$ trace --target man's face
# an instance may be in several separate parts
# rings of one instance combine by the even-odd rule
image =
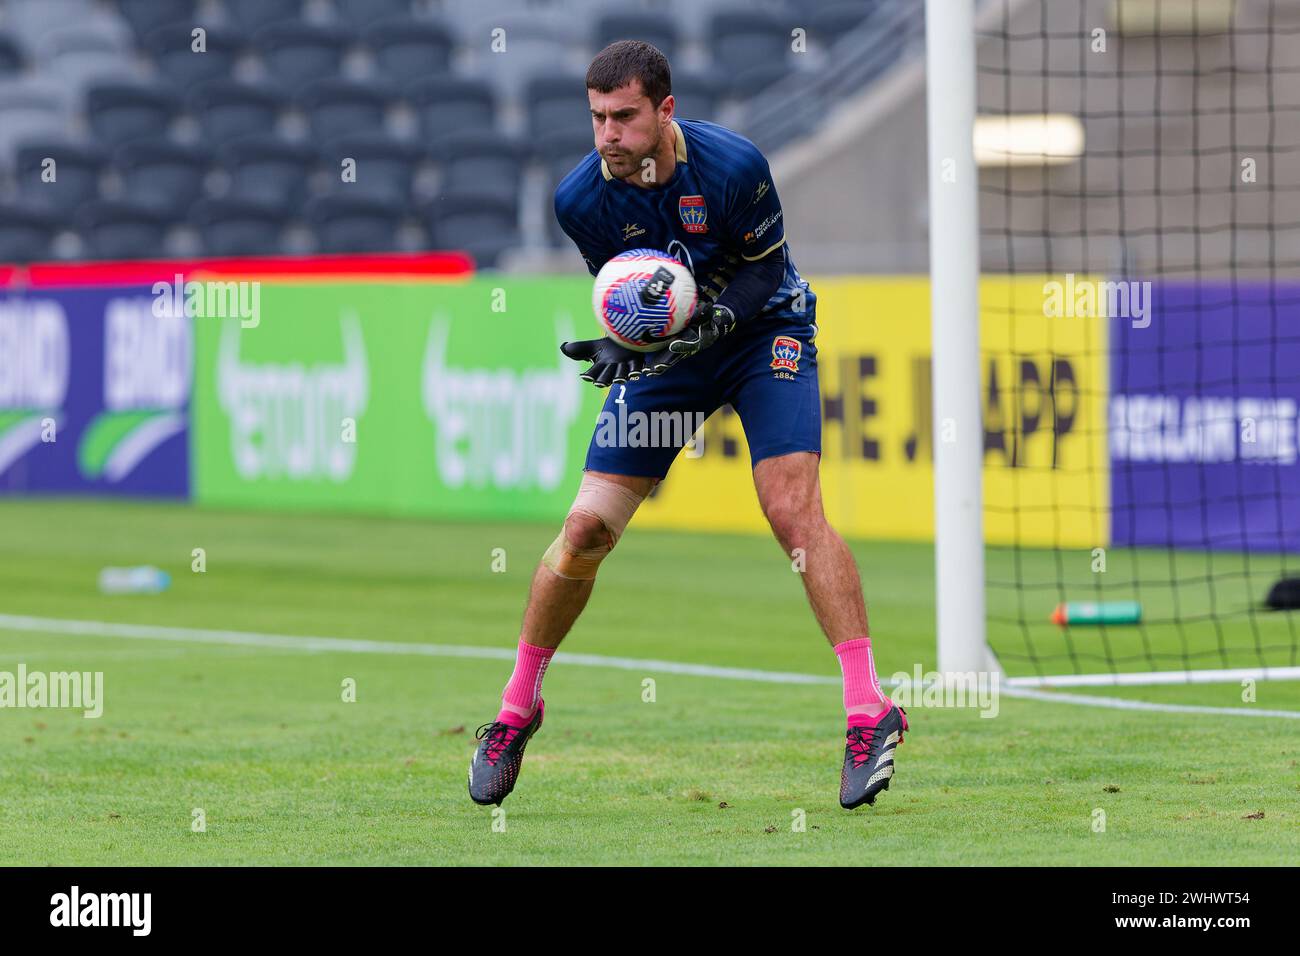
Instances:
[[[617,178],[625,178],[641,170],[642,161],[658,152],[666,128],[672,116],[673,98],[668,95],[656,110],[642,89],[638,79],[608,94],[588,89],[589,103],[592,116],[595,146],[606,162],[612,175]]]

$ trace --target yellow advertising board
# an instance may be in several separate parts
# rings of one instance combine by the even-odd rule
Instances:
[[[1075,547],[1105,546],[1109,535],[1109,482],[1106,440],[1107,360],[1105,319],[1049,316],[1044,307],[1046,277],[989,277],[981,280],[981,395],[985,453],[983,482],[986,541],[993,544]],[[931,332],[929,284],[925,277],[810,279],[817,296],[817,355],[823,419],[821,480],[828,519],[848,537],[924,540],[934,537],[930,356]],[[699,454],[679,454],[669,475],[635,517],[637,526],[767,532],[753,489],[748,450],[739,418],[726,406],[707,421]]]

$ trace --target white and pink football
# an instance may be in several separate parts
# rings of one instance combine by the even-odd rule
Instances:
[[[613,257],[604,264],[596,278],[593,294],[593,307],[597,318],[610,338],[628,349],[645,352],[661,349],[663,343],[654,341],[677,333],[685,328],[697,304],[697,288],[691,271],[676,259],[663,252],[650,249],[632,249]]]

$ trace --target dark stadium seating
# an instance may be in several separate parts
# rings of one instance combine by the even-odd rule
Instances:
[[[0,76],[17,74],[23,69],[26,59],[23,49],[16,37],[0,32]]]
[[[533,77],[526,86],[526,107],[530,137],[535,138],[546,132],[562,130],[577,131],[582,130],[591,131],[591,116],[588,105],[584,77],[580,75],[547,75]]]
[[[362,29],[381,20],[404,17],[410,14],[412,6],[410,0],[334,0],[334,10],[339,19],[354,30]]]
[[[582,70],[595,51],[618,39],[643,39],[672,58],[678,116],[717,121],[732,116],[742,99],[793,83],[789,30],[796,22],[813,33],[844,33],[877,8],[882,0],[641,0],[625,4],[586,0],[0,0],[0,162],[2,194],[25,205],[68,211],[92,204],[81,224],[86,255],[138,255],[145,248],[187,253],[193,245],[234,253],[245,239],[263,249],[309,250],[313,228],[322,249],[346,251],[349,240],[374,249],[413,246],[419,237],[411,223],[393,219],[392,202],[420,209],[423,225],[491,264],[511,245],[568,246],[550,210],[553,187],[594,145]],[[60,163],[57,183],[40,183],[41,162],[50,153]],[[340,181],[340,161],[346,154],[359,163],[356,183]],[[508,54],[492,52],[492,29],[504,28]],[[148,213],[162,212],[188,227],[170,231]],[[206,52],[192,50],[194,26],[206,29]],[[78,254],[59,230],[56,255]],[[23,228],[39,232],[46,224],[28,215]],[[215,204],[245,204],[225,218]]]
[[[173,119],[180,113],[180,99],[165,86],[128,83],[105,83],[92,86],[86,96],[86,107],[91,130],[103,145],[114,147],[139,139],[166,136]]]
[[[247,136],[271,134],[275,132],[281,115],[288,106],[288,98],[271,85],[229,80],[217,80],[199,86],[191,93],[189,109],[196,116],[203,138],[214,146],[220,146]]]
[[[18,195],[23,202],[65,212],[72,212],[83,203],[98,197],[102,172],[107,164],[107,157],[101,149],[93,145],[60,140],[27,141],[17,151],[14,171]],[[54,180],[45,182],[43,175],[47,158],[54,160]]]
[[[439,192],[445,193],[486,195],[505,200],[514,205],[518,204],[520,184],[519,172],[526,157],[524,150],[516,141],[498,134],[478,131],[466,131],[449,136],[444,142],[437,158],[442,174]]]
[[[552,244],[562,246],[570,242],[560,228],[549,203],[557,185],[584,157],[594,149],[593,133],[589,130],[584,133],[564,131],[542,135],[534,144],[534,157],[543,169],[543,179],[548,206],[544,213],[547,241]]]
[[[432,244],[437,248],[466,250],[473,258],[479,268],[491,268],[496,266],[502,253],[519,242],[516,211],[508,200],[472,194],[468,195],[442,195],[424,206],[424,215],[431,234]]]
[[[161,26],[175,22],[193,22],[198,5],[197,0],[117,0],[117,6],[122,16],[132,29],[137,37],[142,39]]]
[[[259,54],[271,78],[292,91],[312,82],[339,75],[344,55],[352,36],[341,28],[299,20],[282,21],[264,26],[253,35],[252,44]]]
[[[365,45],[372,50],[377,72],[390,82],[406,84],[422,78],[449,72],[454,42],[450,29],[437,22],[407,18],[381,20],[369,27],[363,35]]]
[[[184,90],[203,82],[231,77],[244,40],[242,34],[217,26],[205,26],[205,49],[199,52],[193,49],[193,31],[196,25],[191,21],[184,20],[167,24],[150,31],[143,40],[143,46],[150,54],[160,75],[167,81]]]
[[[152,207],[121,200],[98,200],[83,205],[77,215],[79,230],[84,240],[88,257],[96,259],[133,259],[159,257],[164,254],[164,240],[169,223],[167,217]]]
[[[229,22],[240,24],[243,29],[253,31],[270,24],[283,21],[296,19],[302,15],[303,0],[224,0]]]
[[[419,81],[409,88],[408,97],[417,115],[422,140],[432,148],[449,135],[460,130],[492,130],[497,128],[497,104],[495,91],[485,81],[448,74]]]
[[[733,10],[715,14],[709,21],[710,44],[709,49],[721,77],[734,78],[755,66],[785,64],[791,49],[791,40],[786,20],[760,10]],[[734,95],[744,95],[744,90],[728,89]]]
[[[404,206],[398,203],[360,195],[326,195],[310,200],[304,208],[305,218],[314,228],[319,250],[325,253],[395,251],[398,247],[398,232],[404,217]]]
[[[757,96],[789,77],[789,69],[780,63],[764,64],[760,63],[739,71],[728,84],[730,95],[740,98],[747,98]]]
[[[337,139],[320,149],[320,158],[332,191],[342,195],[360,195],[404,204],[410,202],[413,182],[418,166],[424,155],[423,150],[415,144],[397,139],[382,133],[357,133]],[[340,175],[341,163],[345,157],[355,160],[356,181],[344,182]]]
[[[64,221],[57,210],[24,203],[0,203],[0,262],[12,262],[25,263],[49,258],[53,238]]]
[[[44,82],[16,79],[0,81],[0,162],[7,164],[15,146],[23,142],[39,138],[59,138],[68,136],[70,118],[65,91]]]
[[[234,198],[272,205],[286,212],[297,207],[306,197],[310,178],[317,165],[317,152],[310,144],[289,142],[279,137],[266,135],[245,138],[230,144],[219,153],[219,162],[229,177],[229,195]]]
[[[376,132],[384,130],[388,106],[393,97],[392,91],[383,85],[367,81],[330,78],[313,82],[303,89],[298,98],[299,104],[308,116],[312,135],[317,142],[326,142],[354,132]]]
[[[189,210],[189,222],[196,227],[202,239],[202,253],[209,256],[262,255],[274,255],[282,252],[282,234],[286,224],[286,213],[283,205],[246,198],[223,197],[219,199],[202,199],[194,203]]]
[[[711,75],[686,71],[673,74],[673,93],[677,115],[689,119],[715,121],[718,115],[719,103],[722,93],[722,83]]]
[[[140,140],[122,147],[114,157],[114,164],[120,174],[123,190],[122,198],[155,209],[170,217],[181,218],[196,199],[202,196],[210,162],[210,151],[200,147],[163,140]]]
[[[634,11],[605,14],[597,22],[595,33],[595,47],[598,51],[616,40],[630,39],[648,42],[660,50],[671,61],[676,57],[678,44],[678,30],[672,19],[664,16],[660,13]]]

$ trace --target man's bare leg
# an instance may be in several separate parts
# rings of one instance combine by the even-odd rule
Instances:
[[[534,646],[553,649],[559,646],[586,605],[594,586],[594,579],[578,580],[561,577],[540,562],[532,579],[520,636],[523,641]],[[597,519],[582,513],[571,513],[564,522],[568,539],[580,548],[595,548],[604,538],[606,531]],[[593,471],[589,473],[631,489],[644,497],[658,483],[658,478],[627,476]]]
[[[823,509],[818,472],[819,456],[808,451],[762,459],[754,469],[754,482],[762,508],[783,551],[794,560],[796,549],[801,549],[803,570],[800,576],[816,619],[832,646],[857,638],[869,637],[867,615],[859,572],[852,554],[840,535],[827,522]]]
[[[818,474],[819,456],[807,451],[762,459],[754,469],[754,478],[761,505],[783,550],[793,559],[802,557],[802,580],[812,609],[839,661],[843,677],[843,698],[847,724],[840,790],[840,805],[847,809],[873,803],[881,790],[888,788],[894,771],[894,752],[908,726],[905,713],[884,694],[876,675],[860,578],[855,561],[845,542],[824,518]]]
[[[480,728],[476,736],[481,741],[471,762],[468,782],[470,798],[482,805],[499,804],[514,788],[527,742],[542,724],[546,704],[540,693],[545,672],[556,649],[588,602],[600,563],[614,547],[640,503],[657,482],[656,478],[630,477],[591,471],[585,473],[573,506],[561,532],[545,554],[533,576],[516,655],[515,667],[505,688],[497,718]]]

